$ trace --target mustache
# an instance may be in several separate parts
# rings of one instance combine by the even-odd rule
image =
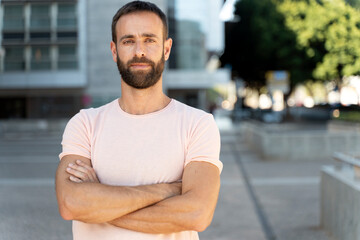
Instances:
[[[134,57],[134,58],[128,61],[127,64],[128,65],[136,63],[144,63],[148,64],[152,66],[155,66],[155,63],[154,62],[150,60],[145,57]]]

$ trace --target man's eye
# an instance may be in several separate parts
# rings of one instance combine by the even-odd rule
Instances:
[[[147,39],[144,41],[151,43],[155,42],[155,40],[153,39],[149,39],[151,38]]]
[[[127,40],[123,41],[123,44],[130,44],[134,42],[133,40]]]

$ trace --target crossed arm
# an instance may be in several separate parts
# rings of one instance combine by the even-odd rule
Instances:
[[[77,220],[90,223],[103,223],[107,222],[115,226],[141,232],[152,233],[169,233],[189,230],[202,231],[211,223],[217,200],[220,184],[219,172],[216,166],[203,162],[193,162],[187,165],[184,171],[182,183],[160,184],[133,187],[115,186],[110,186],[99,183],[92,167],[90,159],[74,155],[68,155],[62,159],[57,170],[56,183],[56,189],[60,212],[64,219],[71,220]],[[82,162],[76,162],[77,158]]]

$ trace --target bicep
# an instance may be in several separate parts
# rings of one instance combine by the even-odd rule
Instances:
[[[220,172],[218,167],[212,164],[207,162],[193,161],[186,166],[184,170],[182,181],[182,194],[190,194],[194,199],[210,205],[214,208],[216,204],[219,192],[220,186]]]

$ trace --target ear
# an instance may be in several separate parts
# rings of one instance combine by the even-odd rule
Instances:
[[[164,50],[165,60],[166,62],[169,58],[171,50],[172,45],[172,41],[174,41],[170,38],[169,37],[166,41],[165,39],[164,46]]]
[[[111,50],[111,51],[114,63],[115,62],[117,62],[117,50],[116,45],[112,40],[110,44]]]

